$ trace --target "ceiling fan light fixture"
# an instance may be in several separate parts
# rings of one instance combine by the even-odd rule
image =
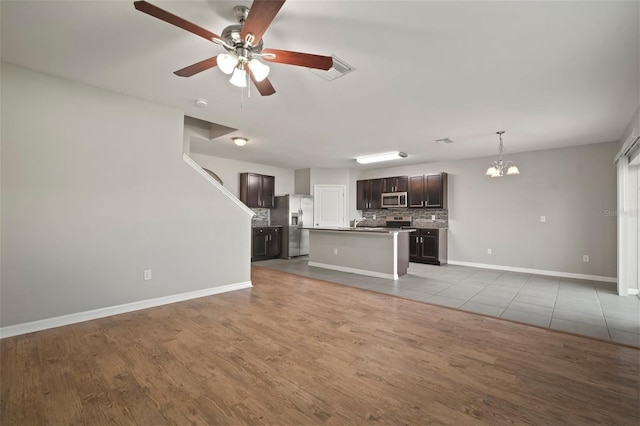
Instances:
[[[217,56],[217,64],[221,71],[227,74],[231,74],[236,66],[238,62],[237,56],[230,54],[226,53],[222,53]]]
[[[248,62],[249,67],[256,81],[260,82],[265,79],[268,75],[270,71],[270,67],[254,58]]]
[[[244,146],[247,144],[248,140],[247,138],[241,137],[233,137],[232,140],[234,143],[236,145],[240,147]]]
[[[388,161],[407,157],[407,153],[396,151],[390,152],[372,155],[359,157],[356,158],[356,161],[361,164],[367,164],[377,162]]]
[[[208,58],[174,72],[178,77],[189,77],[217,66],[227,74],[231,74],[230,81],[233,85],[243,88],[250,87],[245,65],[261,57],[265,60],[291,65],[320,70],[327,70],[336,65],[337,59],[328,56],[274,49],[269,49],[263,53],[263,34],[269,27],[286,0],[253,0],[251,6],[235,6],[234,15],[238,23],[225,27],[220,36],[210,31],[143,0],[135,0],[134,5],[135,9],[150,16],[180,28],[223,47],[227,53]],[[250,70],[250,77],[261,96],[273,95],[276,91],[267,78],[269,67],[256,62]],[[247,96],[250,97],[250,90],[246,90]]]
[[[230,81],[230,83],[237,87],[241,87],[242,88],[247,87],[246,71],[242,68],[239,66],[234,69],[232,76],[229,81]]]

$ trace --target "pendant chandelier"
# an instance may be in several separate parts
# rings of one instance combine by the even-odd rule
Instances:
[[[518,167],[514,164],[511,160],[507,161],[503,146],[502,135],[506,131],[498,131],[495,133],[499,135],[499,159],[493,162],[491,166],[487,170],[486,175],[493,177],[501,177],[505,175],[515,175],[520,174]]]

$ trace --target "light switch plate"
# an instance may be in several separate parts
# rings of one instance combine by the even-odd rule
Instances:
[[[544,222],[542,223],[546,222],[546,216],[542,215],[544,216],[540,216],[540,222]]]

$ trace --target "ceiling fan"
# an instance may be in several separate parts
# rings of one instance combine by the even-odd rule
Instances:
[[[260,58],[269,62],[280,63],[324,70],[329,70],[333,65],[333,57],[273,49],[263,49],[263,35],[286,0],[254,0],[250,8],[243,6],[235,6],[234,11],[238,24],[227,26],[220,36],[168,12],[145,1],[134,1],[135,9],[195,34],[223,47],[229,53],[223,53],[186,67],[174,72],[177,76],[188,77],[217,66],[227,74],[233,74],[229,82],[240,87],[246,87],[248,75],[262,96],[268,96],[275,93],[275,89],[267,78],[269,67],[258,60]]]

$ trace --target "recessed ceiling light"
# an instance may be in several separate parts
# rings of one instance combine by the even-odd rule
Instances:
[[[247,138],[241,137],[233,137],[232,139],[235,144],[236,145],[240,147],[244,146],[247,144],[248,140]]]
[[[367,156],[357,157],[356,160],[358,163],[363,164],[393,160],[407,157],[407,153],[395,151],[394,152],[390,152],[378,154]]]

